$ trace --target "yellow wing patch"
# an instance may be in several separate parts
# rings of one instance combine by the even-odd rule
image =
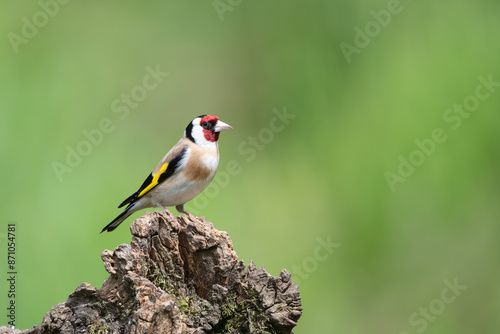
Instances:
[[[153,188],[158,184],[158,180],[161,174],[165,172],[169,164],[170,163],[165,163],[161,168],[155,175],[154,173],[153,179],[149,185],[143,190],[139,193],[138,197],[141,197]]]

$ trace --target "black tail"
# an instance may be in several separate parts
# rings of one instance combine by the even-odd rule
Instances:
[[[102,229],[100,233],[106,231],[110,232],[117,228],[121,223],[133,213],[136,211],[134,210],[133,209],[134,205],[130,205],[120,214],[110,223]]]

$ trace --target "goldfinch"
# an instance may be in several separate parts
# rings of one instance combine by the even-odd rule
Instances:
[[[184,204],[199,195],[210,183],[214,177],[219,163],[219,156],[218,141],[220,132],[233,127],[219,120],[218,116],[210,115],[203,115],[195,118],[186,128],[183,136],[162,159],[150,175],[146,179],[138,190],[121,203],[118,208],[128,205],[124,211],[120,214],[110,223],[101,230],[111,232],[133,213],[144,208],[159,207],[163,208],[173,206],[181,213],[189,215],[184,209]]]

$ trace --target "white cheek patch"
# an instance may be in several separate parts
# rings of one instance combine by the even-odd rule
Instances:
[[[192,135],[195,140],[196,143],[198,143],[205,140],[202,127],[198,125],[193,125],[192,131]]]
[[[208,148],[215,149],[217,148],[217,142],[211,142],[207,140],[204,136],[203,129],[200,125],[197,125],[193,124],[192,132],[192,136],[194,139],[196,144],[204,148]]]

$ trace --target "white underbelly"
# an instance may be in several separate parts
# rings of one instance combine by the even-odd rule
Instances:
[[[151,192],[151,198],[150,198],[152,206],[159,206],[159,204],[166,206],[176,206],[187,202],[193,199],[201,193],[210,183],[213,177],[211,177],[203,181],[191,182],[186,181],[182,176],[178,175],[166,182],[155,187]]]

